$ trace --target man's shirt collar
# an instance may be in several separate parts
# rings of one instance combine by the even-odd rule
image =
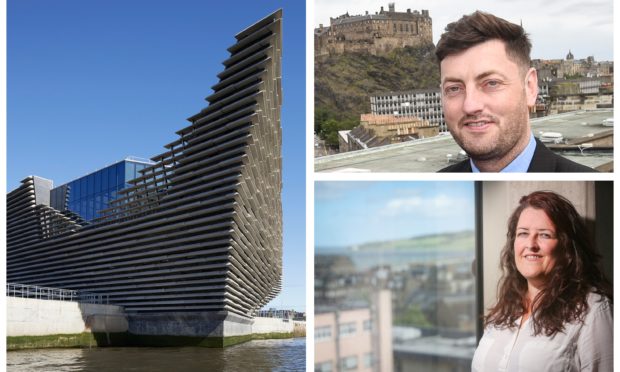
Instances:
[[[536,148],[536,142],[533,134],[530,132],[530,139],[528,144],[524,150],[510,163],[504,168],[499,173],[520,172],[525,173],[528,169],[533,158],[534,153]],[[470,162],[473,173],[480,173],[479,169],[475,166],[474,162],[470,158]]]

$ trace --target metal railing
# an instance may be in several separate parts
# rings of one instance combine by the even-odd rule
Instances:
[[[297,312],[293,310],[282,310],[270,309],[268,310],[256,310],[253,312],[253,316],[258,317],[273,318],[277,318],[286,320],[293,319],[302,319],[302,313]]]
[[[89,292],[65,289],[54,288],[23,284],[13,283],[7,283],[6,292],[7,296],[24,298],[28,298],[46,300],[72,301],[77,302],[95,304],[109,304],[109,299],[108,295],[98,294]]]

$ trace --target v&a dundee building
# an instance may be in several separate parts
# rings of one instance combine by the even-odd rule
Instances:
[[[7,282],[69,289],[107,295],[110,303],[123,306],[128,317],[130,335],[185,336],[222,339],[231,336],[247,335],[250,331],[253,313],[274,298],[281,288],[282,262],[281,159],[281,9],[239,33],[215,85],[207,107],[189,118],[190,125],[176,132],[178,137],[165,146],[165,151],[134,167],[136,179],[112,183],[111,171],[105,171],[108,181],[100,180],[101,197],[80,204],[91,186],[86,180],[84,186],[71,183],[52,190],[52,182],[35,176],[26,177],[20,186],[7,195]]]

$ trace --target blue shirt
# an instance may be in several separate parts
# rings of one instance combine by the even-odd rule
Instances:
[[[500,171],[501,173],[516,172],[527,172],[533,157],[535,150],[536,146],[536,142],[534,137],[532,133],[530,133],[530,139],[528,144],[524,150],[510,163],[504,168]],[[470,158],[470,162],[473,173],[480,173],[480,170],[475,166],[474,162]]]

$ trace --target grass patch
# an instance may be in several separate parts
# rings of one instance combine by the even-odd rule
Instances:
[[[305,330],[286,333],[270,333],[223,337],[204,337],[137,335],[129,333],[97,333],[61,334],[41,336],[15,336],[7,337],[7,350],[39,349],[46,348],[83,348],[113,346],[128,346],[139,347],[143,346],[158,347],[199,346],[199,347],[222,348],[254,340],[277,339],[283,339],[297,337],[305,337]]]
[[[92,333],[84,332],[85,333],[73,334],[60,334],[40,336],[13,336],[7,337],[7,350],[37,349],[40,348],[82,348],[98,346],[96,338]]]
[[[257,340],[276,339],[283,339],[292,338],[294,337],[294,333],[290,332],[285,332],[283,333],[269,333],[253,334],[253,339]]]

